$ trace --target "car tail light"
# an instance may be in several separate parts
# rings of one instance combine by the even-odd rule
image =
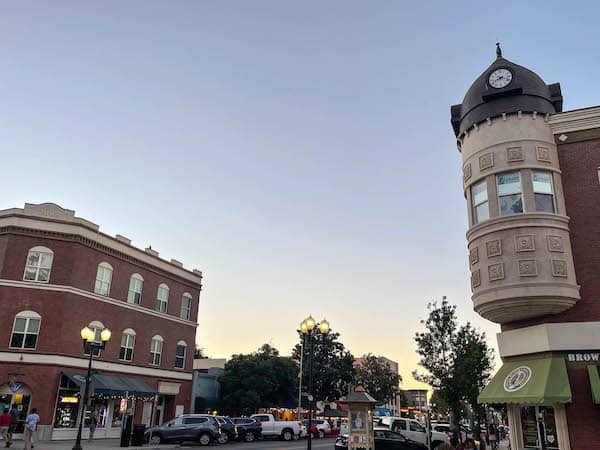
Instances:
[[[298,422],[298,424],[301,428],[302,426],[302,422]]]

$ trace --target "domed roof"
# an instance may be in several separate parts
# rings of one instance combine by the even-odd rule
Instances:
[[[451,107],[451,121],[456,137],[475,124],[506,113],[525,112],[537,112],[544,115],[562,111],[562,97],[559,83],[548,85],[535,73],[504,58],[497,43],[497,59],[476,79],[467,92],[462,103]],[[511,75],[501,79],[505,82],[498,85],[502,87],[494,87],[490,85],[490,75],[499,69],[507,69]]]

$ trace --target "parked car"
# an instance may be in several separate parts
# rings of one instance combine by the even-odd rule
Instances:
[[[276,421],[272,414],[255,414],[250,417],[261,423],[263,437],[277,437],[287,441],[300,438],[301,430],[302,423],[297,421]]]
[[[423,444],[427,444],[427,432],[424,426],[416,420],[412,419],[397,417],[382,417],[381,422],[382,426],[386,427],[392,431],[402,433],[406,438]],[[431,442],[434,449],[442,443],[449,443],[449,439],[448,435],[442,432],[432,431]]]
[[[448,422],[436,421],[432,421],[431,426],[433,431],[442,432],[451,437],[453,433],[453,429]],[[474,435],[470,428],[460,424],[460,428],[463,442],[468,438],[473,439]]]
[[[256,440],[262,439],[262,429],[261,425],[257,420],[250,418],[231,418],[231,421],[236,425],[238,434],[238,439],[248,442],[252,442]]]
[[[235,424],[228,418],[223,416],[214,416],[207,414],[201,414],[198,416],[205,417],[213,417],[219,423],[221,432],[218,440],[217,440],[219,444],[223,444],[227,443],[231,441],[237,440],[238,436],[237,428]]]
[[[208,446],[213,442],[218,441],[221,435],[220,426],[217,420],[211,416],[204,416],[193,414],[189,414],[176,417],[176,418],[161,425],[149,428],[145,432],[145,440],[153,444],[172,442],[184,442],[188,441],[197,442],[202,446]]]
[[[376,427],[374,430],[375,450],[427,450],[427,446],[421,443],[409,439],[400,433],[393,432],[386,428],[382,427]],[[348,449],[348,435],[343,435],[338,437],[335,443],[335,450],[344,450]]]
[[[313,437],[324,438],[326,435],[331,433],[331,426],[327,420],[319,419],[313,419],[312,424],[316,427],[316,431],[313,432]],[[306,418],[302,423],[307,427],[309,422]]]

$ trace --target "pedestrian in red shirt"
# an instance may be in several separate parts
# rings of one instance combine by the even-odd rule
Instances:
[[[5,408],[3,413],[0,417],[0,431],[5,442],[5,447],[9,447],[12,443],[11,439],[10,428],[12,421],[12,417],[10,413],[8,408]]]

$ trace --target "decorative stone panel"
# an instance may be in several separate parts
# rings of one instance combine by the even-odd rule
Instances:
[[[478,269],[476,270],[474,270],[471,275],[471,285],[472,289],[474,289],[480,286],[481,282],[480,277],[480,270]]]
[[[519,276],[524,277],[537,276],[537,266],[535,260],[519,260],[518,263]]]
[[[493,264],[488,266],[488,276],[490,281],[494,281],[504,279],[504,264],[502,263],[496,263],[498,264]]]
[[[487,257],[493,257],[502,255],[502,247],[501,242],[498,238],[498,240],[494,240],[486,242],[486,253]]]
[[[560,252],[560,253],[564,252],[564,246],[562,237],[559,236],[549,235],[547,237],[548,246],[548,250],[551,252]]]
[[[466,182],[470,179],[472,175],[472,170],[470,162],[463,167],[463,181]]]
[[[552,275],[555,277],[568,277],[567,272],[567,265],[566,261],[562,260],[552,260]]]
[[[550,155],[550,151],[549,148],[540,146],[536,148],[536,156],[538,161],[548,162],[552,162]]]
[[[515,237],[516,243],[515,248],[516,252],[520,252],[535,251],[534,235],[519,235]]]
[[[479,259],[478,251],[478,247],[475,247],[470,250],[469,257],[470,265],[474,265],[474,264],[478,263]]]
[[[494,163],[493,153],[486,153],[488,154],[481,155],[479,158],[479,167],[481,171],[493,167]]]
[[[507,148],[507,161],[510,162],[523,161],[524,159],[522,147],[509,147],[511,148]]]

